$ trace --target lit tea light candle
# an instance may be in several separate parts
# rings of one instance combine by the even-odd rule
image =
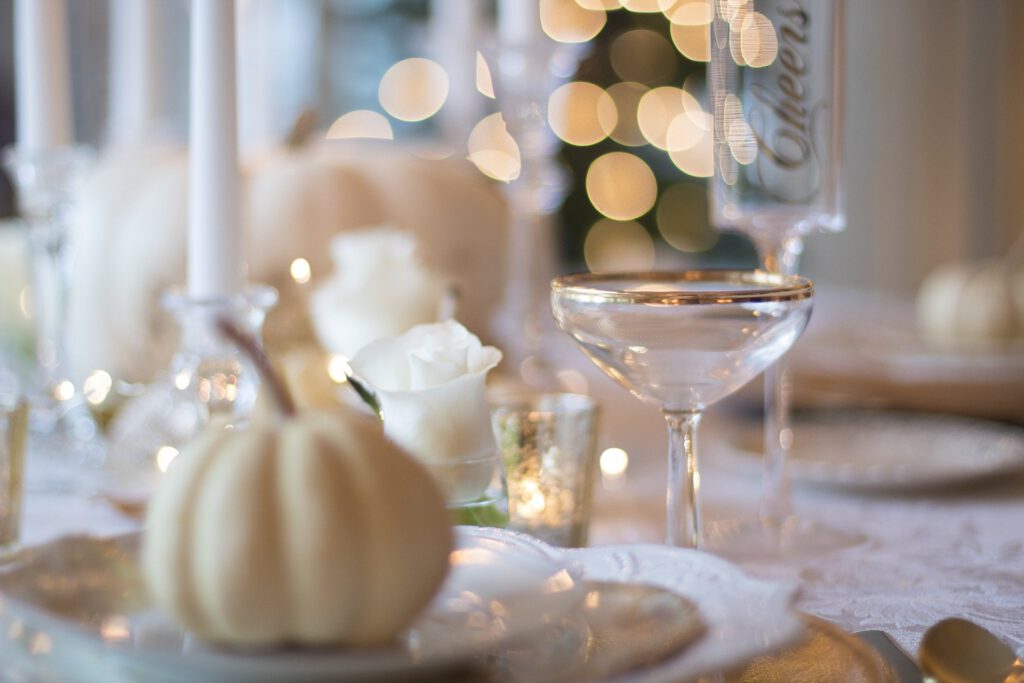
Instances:
[[[509,502],[510,528],[531,534],[550,543],[563,546],[585,545],[590,514],[595,465],[596,405],[586,396],[567,394],[542,394],[522,400],[511,399],[494,407],[492,414],[494,430],[506,467]]]
[[[73,141],[70,91],[67,28],[67,9],[64,0],[17,0],[14,7],[14,29],[16,80],[17,145],[24,151],[37,151],[70,145]]]
[[[553,446],[542,453],[532,452],[529,444],[525,444],[521,457],[511,469],[508,475],[510,513],[514,527],[542,538],[555,540],[572,528],[576,508],[577,468],[574,457]]]
[[[193,2],[191,7],[190,185],[189,190],[188,291],[194,299],[212,299],[232,296],[241,292],[245,279],[245,272],[239,204],[239,178],[237,134],[234,0],[214,2]]]

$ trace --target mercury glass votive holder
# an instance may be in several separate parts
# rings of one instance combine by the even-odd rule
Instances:
[[[492,424],[505,463],[509,500],[509,528],[529,534],[555,545],[566,547],[583,547],[586,543],[591,514],[596,465],[597,404],[590,398],[579,394],[555,393],[516,395],[492,399]]]
[[[19,396],[11,396],[0,394],[0,557],[13,550],[19,541],[23,487],[24,462],[28,425],[28,408],[25,399]]]

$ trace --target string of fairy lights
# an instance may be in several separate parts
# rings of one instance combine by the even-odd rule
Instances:
[[[549,38],[566,44],[594,41],[596,57],[606,68],[589,68],[585,62],[576,77],[550,94],[547,111],[550,128],[565,145],[565,155],[577,178],[569,212],[583,261],[592,270],[652,268],[662,252],[675,252],[676,256],[701,254],[714,247],[720,237],[708,225],[704,180],[713,173],[712,116],[706,102],[703,65],[710,57],[709,33],[713,1],[722,3],[721,11],[735,33],[733,56],[740,64],[763,67],[776,59],[777,43],[774,27],[766,17],[751,9],[749,0],[540,0],[541,26]],[[429,57],[415,56],[394,63],[379,77],[378,110],[362,109],[345,113],[334,122],[327,137],[396,139],[396,122],[423,122],[440,113],[455,85],[454,76]],[[503,182],[515,181],[520,171],[519,150],[498,113],[485,114],[467,133],[465,155],[483,174]],[[756,142],[741,113],[730,119],[727,135],[732,153],[740,163],[750,163]],[[474,89],[483,97],[495,97],[488,61],[477,52]]]

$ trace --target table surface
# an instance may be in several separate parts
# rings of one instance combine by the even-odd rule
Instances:
[[[798,608],[851,630],[880,629],[890,632],[907,651],[914,652],[926,627],[947,616],[969,618],[1019,644],[1024,642],[1024,476],[1017,476],[976,488],[917,496],[861,495],[795,488],[795,507],[802,515],[867,538],[859,545],[823,554],[790,557],[784,560],[736,560],[749,574],[768,579],[800,582]],[[660,417],[628,399],[604,407],[619,414],[618,424],[632,424],[631,434],[645,434],[651,448],[646,452],[616,434],[602,433],[601,443],[627,445],[633,456],[625,484],[611,489],[598,486],[590,545],[662,541],[664,468],[660,454],[664,444]],[[68,494],[27,493],[23,521],[23,543],[34,544],[72,533],[115,534],[136,530],[139,525],[99,498]],[[715,467],[713,459],[703,465],[702,501],[705,523],[754,516],[759,490],[759,480]]]
[[[822,521],[838,529],[865,536],[864,543],[828,553],[798,555],[781,560],[734,560],[749,573],[762,578],[800,583],[797,608],[835,623],[848,630],[881,629],[891,634],[907,651],[914,653],[926,628],[945,617],[960,616],[977,622],[1020,647],[1024,644],[1024,477],[1023,473],[978,486],[911,495],[863,494],[794,487],[795,510],[803,517]],[[597,486],[590,545],[662,541],[664,530],[664,483],[666,438],[663,420],[657,411],[641,404],[575,354],[566,362],[580,372],[603,409],[598,450],[612,446],[624,447],[631,456],[626,480],[613,487]],[[97,497],[28,493],[25,502],[22,540],[29,545],[71,533],[116,534],[138,529],[138,525]],[[702,468],[701,495],[705,523],[755,516],[760,486],[759,478],[716,466],[714,443],[730,425],[723,410],[716,419],[714,409],[710,425],[719,424],[701,435]]]
[[[824,522],[836,529],[865,537],[863,543],[826,553],[797,555],[775,560],[733,559],[749,573],[765,579],[797,581],[801,587],[797,608],[833,622],[850,631],[880,629],[889,633],[909,652],[914,653],[926,628],[945,617],[957,616],[973,620],[1021,647],[1024,643],[1024,476],[1019,475],[959,490],[902,495],[863,494],[794,487],[794,508],[799,517]],[[590,543],[661,542],[664,526],[664,464],[645,457],[637,467],[630,466],[631,481],[620,490],[599,492]],[[719,520],[750,519],[756,516],[760,479],[716,466],[712,448],[702,449],[711,452],[702,464],[701,492],[705,526]],[[644,429],[662,429],[659,416]]]

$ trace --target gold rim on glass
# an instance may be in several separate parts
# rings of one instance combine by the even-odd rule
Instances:
[[[762,271],[720,270],[703,270],[603,273],[577,273],[556,277],[552,282],[552,292],[582,303],[656,304],[664,305],[691,305],[796,301],[813,297],[813,283],[810,279],[796,275],[784,275]],[[718,282],[744,286],[744,289],[724,290],[676,291],[605,289],[597,286],[615,287],[615,283],[682,283],[687,282]]]

